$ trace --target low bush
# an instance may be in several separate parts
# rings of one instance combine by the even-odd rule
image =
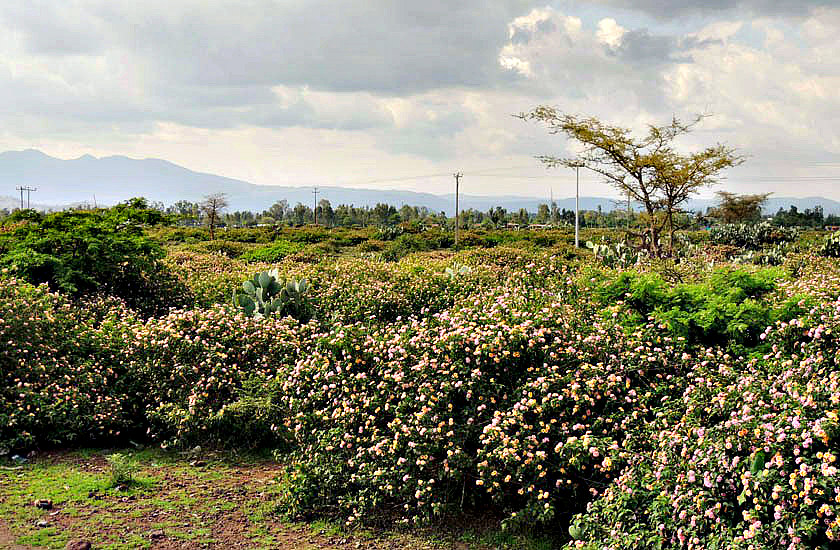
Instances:
[[[545,360],[547,347],[556,338],[550,324],[536,321],[522,309],[527,300],[499,294],[464,303],[459,307],[403,324],[383,325],[366,330],[363,326],[336,327],[321,336],[313,352],[302,358],[283,385],[284,406],[290,413],[286,426],[294,434],[297,448],[289,474],[292,483],[281,504],[292,516],[316,513],[342,514],[348,522],[358,522],[373,512],[396,514],[405,521],[423,522],[463,506],[477,506],[484,492],[476,484],[478,469],[477,451],[482,432],[499,409],[509,406],[517,388]]]
[[[0,413],[0,447],[15,449],[41,444],[65,444],[69,442],[82,442],[115,436],[133,424],[130,414],[126,412],[125,397],[138,389],[111,360],[124,353],[124,331],[117,315],[126,316],[127,310],[114,310],[104,303],[100,319],[92,318],[59,294],[51,293],[45,285],[35,287],[19,279],[4,277],[0,279]]]
[[[46,283],[53,289],[75,297],[94,294],[106,294],[123,298],[129,306],[148,314],[164,311],[172,306],[184,305],[186,298],[186,289],[177,287],[177,279],[168,272],[160,261],[164,255],[163,249],[143,233],[145,225],[162,222],[164,218],[160,212],[146,207],[145,200],[136,199],[112,208],[88,211],[64,211],[44,215],[33,213],[24,220],[19,220],[17,215],[10,216],[4,223],[10,230],[0,232],[0,266],[8,268],[19,278],[34,284]]]
[[[756,224],[728,224],[715,226],[710,230],[709,239],[712,243],[722,245],[729,245],[750,250],[756,250],[766,245],[772,245],[795,241],[800,233],[797,228],[775,226],[768,222],[764,221]]]
[[[723,344],[730,342],[742,345],[754,345],[763,329],[774,320],[772,310],[758,300],[776,288],[776,281],[784,277],[784,273],[777,269],[768,269],[752,272],[742,270],[721,269],[714,271],[704,282],[672,285],[655,273],[622,272],[613,277],[596,276],[597,282],[593,289],[598,300],[606,307],[616,304],[627,307],[628,321],[637,324],[644,323],[650,317],[667,326],[674,335],[682,337],[693,343],[710,344]]]
[[[772,353],[749,360],[710,350],[699,356],[686,378],[685,392],[660,410],[650,430],[652,450],[629,455],[630,462],[613,483],[573,521],[571,548],[599,549],[680,548],[807,549],[836,547],[840,538],[840,492],[837,482],[840,441],[837,406],[840,401],[840,373],[830,350],[836,350],[837,306],[831,306],[801,320],[777,324],[761,334],[772,346]]]
[[[305,247],[299,242],[293,242],[286,240],[278,240],[269,245],[247,251],[240,256],[243,261],[250,262],[273,263],[279,262],[288,256],[300,251]]]
[[[217,240],[211,241],[207,241],[190,247],[198,251],[221,255],[230,258],[237,258],[255,249],[253,245],[233,241],[223,240]]]
[[[255,390],[278,378],[282,380],[308,346],[306,342],[310,329],[289,318],[274,317],[258,318],[234,315],[222,307],[204,310],[176,311],[164,317],[150,320],[135,329],[135,335],[125,348],[123,361],[145,390],[144,410],[139,413],[144,418],[151,435],[170,444],[185,444],[198,442],[215,443],[249,447],[276,443],[282,435],[271,426],[279,427],[284,412],[273,405],[271,399]]]
[[[822,245],[819,249],[819,254],[824,257],[840,258],[840,232],[835,232],[826,236]]]

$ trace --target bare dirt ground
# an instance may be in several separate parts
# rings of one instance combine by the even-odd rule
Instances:
[[[214,459],[199,460],[156,452],[135,454],[132,458],[138,467],[134,482],[124,487],[114,485],[113,470],[102,452],[97,452],[51,453],[37,457],[21,467],[6,467],[0,471],[0,548],[18,550],[65,548],[71,541],[90,542],[92,549],[111,549],[148,548],[157,550],[246,549],[311,550],[317,549],[412,550],[488,548],[483,545],[458,539],[450,534],[425,533],[417,534],[359,531],[346,532],[327,523],[299,524],[282,523],[274,511],[274,498],[279,489],[280,465],[270,461]]]

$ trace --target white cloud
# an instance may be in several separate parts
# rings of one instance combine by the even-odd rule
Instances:
[[[598,23],[598,29],[596,35],[599,41],[613,48],[617,48],[621,43],[621,41],[627,30],[616,22],[616,20],[612,18],[603,18]]]

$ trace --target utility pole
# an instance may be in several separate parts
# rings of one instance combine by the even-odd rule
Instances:
[[[23,210],[24,208],[24,200],[23,196],[24,190],[27,194],[26,199],[26,208],[29,209],[30,207],[30,193],[33,191],[37,191],[37,188],[34,188],[26,186],[20,186],[15,189],[20,191],[20,209]]]
[[[575,247],[578,248],[579,246],[579,173],[580,165],[575,165],[576,177],[576,191],[575,214]]]
[[[319,192],[317,186],[313,188],[314,200],[314,206],[313,210],[314,218],[314,224],[316,225],[318,224],[317,213],[317,207],[318,203],[317,200],[317,196]]]
[[[453,174],[455,181],[456,186],[455,209],[456,207],[455,216],[455,246],[456,250],[458,249],[459,239],[459,186],[460,178],[463,177],[463,173],[457,172]]]

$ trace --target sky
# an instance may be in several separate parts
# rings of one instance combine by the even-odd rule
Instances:
[[[821,196],[840,199],[840,0],[606,0],[535,2],[524,0],[3,0],[0,4],[0,150],[38,149],[59,158],[117,155],[160,158],[194,169],[262,184],[342,186],[448,193],[454,189],[453,171],[463,172],[462,193],[567,197],[574,195],[575,177],[569,169],[544,169],[535,155],[574,156],[576,145],[514,115],[544,105],[643,132],[647,126],[702,113],[711,115],[678,144],[686,152],[720,142],[736,148],[748,161],[726,173],[726,180],[701,196],[724,190],[742,193],[772,192],[779,196]],[[593,173],[581,172],[581,195],[614,196],[615,192]]]

